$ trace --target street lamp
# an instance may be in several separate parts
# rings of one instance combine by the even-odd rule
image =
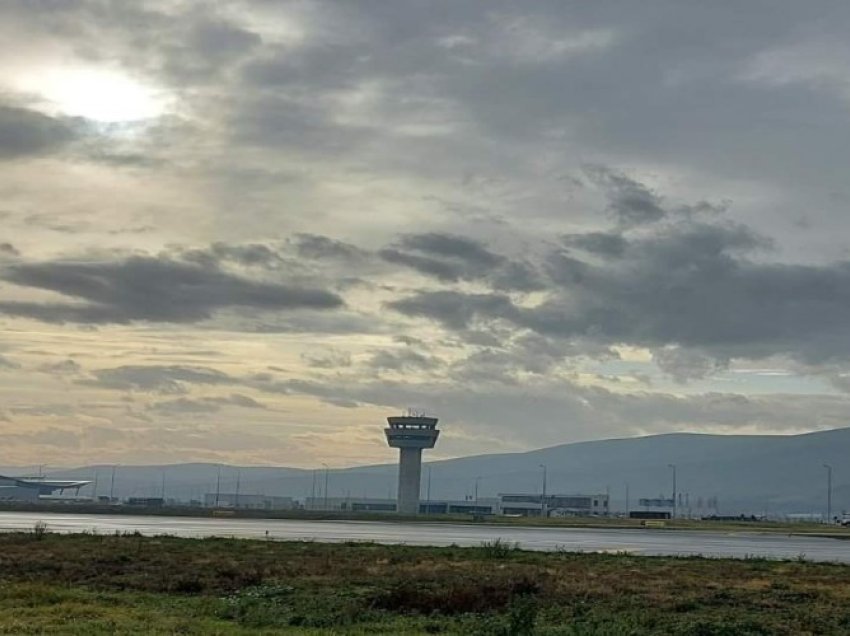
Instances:
[[[672,469],[673,491],[673,498],[672,517],[676,519],[677,513],[677,472],[676,465],[671,463],[667,466]]]
[[[547,480],[547,467],[543,464],[539,464],[539,467],[542,468],[542,486],[541,509],[541,513],[543,517],[548,517],[547,505],[546,502]]]
[[[827,471],[827,523],[831,523],[832,517],[832,467],[830,464],[824,463],[823,466]]]

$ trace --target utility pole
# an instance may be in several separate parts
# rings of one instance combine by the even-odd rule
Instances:
[[[329,468],[327,464],[323,462],[322,464],[325,468],[324,493],[324,509],[327,510],[328,508],[328,490],[329,472]]]
[[[673,491],[672,502],[673,500],[672,517],[675,519],[677,515],[677,472],[676,465],[671,463],[667,466],[672,469]]]
[[[827,522],[828,524],[832,523],[832,466],[824,462],[823,467],[827,469]]]
[[[540,464],[539,467],[542,468],[542,486],[541,509],[541,515],[548,518],[547,501],[546,503],[547,480],[547,468],[545,464]]]

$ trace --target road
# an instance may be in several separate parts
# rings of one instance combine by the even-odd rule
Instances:
[[[659,529],[616,529],[548,528],[471,524],[280,520],[276,519],[234,519],[52,513],[23,513],[1,512],[0,531],[30,531],[38,521],[46,522],[49,531],[63,533],[93,532],[108,534],[138,531],[146,535],[166,534],[184,537],[207,537],[268,538],[278,540],[311,540],[323,542],[370,541],[384,544],[480,546],[483,542],[501,540],[518,544],[524,549],[545,551],[624,552],[640,555],[700,555],[708,557],[795,559],[801,557],[813,561],[850,563],[850,542],[833,539],[768,533],[733,532],[678,531]]]

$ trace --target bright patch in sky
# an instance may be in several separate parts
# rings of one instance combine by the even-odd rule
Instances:
[[[81,117],[104,123],[134,121],[154,118],[164,111],[164,100],[152,89],[118,72],[98,69],[57,69],[45,72],[36,73],[18,88],[29,93],[35,94],[47,101],[50,108],[59,114]]]

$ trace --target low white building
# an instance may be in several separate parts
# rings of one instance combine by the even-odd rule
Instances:
[[[609,512],[609,503],[607,494],[561,494],[543,495],[539,493],[499,493],[499,513],[504,515],[525,516],[607,516]]]
[[[240,493],[206,493],[204,496],[204,507],[210,507],[267,510],[289,510],[295,508],[295,502],[292,497],[276,496],[260,494]]]

